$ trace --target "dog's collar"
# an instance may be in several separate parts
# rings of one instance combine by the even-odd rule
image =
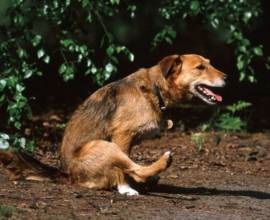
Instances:
[[[158,100],[158,104],[161,111],[162,111],[166,110],[166,106],[164,101],[161,95],[159,87],[156,85],[154,85],[154,94],[157,96]]]

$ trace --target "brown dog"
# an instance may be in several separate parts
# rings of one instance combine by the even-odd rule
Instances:
[[[224,79],[225,74],[214,68],[207,59],[199,55],[192,54],[188,55],[174,55],[166,57],[153,67],[141,69],[121,80],[110,84],[101,88],[91,95],[75,112],[67,125],[60,150],[61,162],[63,171],[68,174],[75,183],[91,188],[106,188],[117,187],[120,194],[134,195],[138,195],[137,191],[128,186],[127,175],[138,182],[144,182],[149,178],[165,170],[169,165],[171,158],[171,153],[168,151],[156,162],[148,166],[141,166],[132,161],[129,157],[132,144],[138,138],[158,132],[160,128],[162,112],[161,109],[174,106],[180,103],[184,100],[196,96],[209,104],[214,104],[222,101],[222,97],[214,93],[209,89],[212,87],[221,87],[225,85]]]

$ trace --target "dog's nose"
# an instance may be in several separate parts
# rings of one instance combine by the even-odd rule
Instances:
[[[225,80],[229,77],[228,76],[227,74],[223,74],[224,81]]]

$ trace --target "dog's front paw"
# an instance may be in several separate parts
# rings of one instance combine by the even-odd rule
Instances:
[[[131,196],[135,196],[139,195],[139,193],[128,185],[126,184],[122,185],[118,185],[118,192],[123,195]]]

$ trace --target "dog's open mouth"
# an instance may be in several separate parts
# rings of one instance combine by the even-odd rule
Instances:
[[[210,104],[214,104],[221,103],[222,101],[222,96],[219,95],[213,92],[214,88],[215,89],[220,87],[213,87],[203,84],[199,84],[195,86],[195,91],[196,89],[197,96],[207,103]]]

